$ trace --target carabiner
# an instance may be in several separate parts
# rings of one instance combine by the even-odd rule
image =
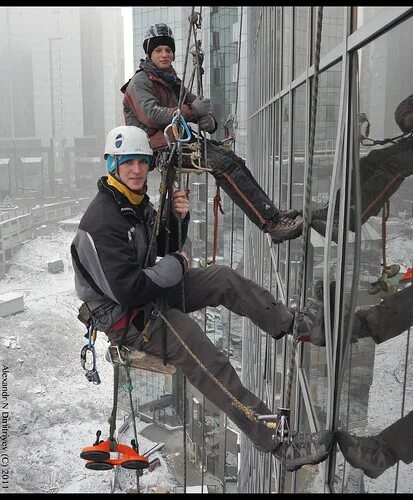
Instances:
[[[110,345],[108,348],[108,354],[110,361],[113,365],[117,362],[122,365],[127,365],[127,360],[123,359],[118,345]],[[111,352],[111,349],[115,349],[115,351],[117,355],[117,359],[115,360]],[[122,349],[129,351],[130,349],[125,346],[122,346]]]
[[[172,121],[171,126],[174,124],[179,120],[180,124],[183,128],[186,135],[186,138],[185,136],[181,138],[180,137],[176,137],[176,141],[178,142],[185,143],[190,141],[191,137],[191,133],[187,124],[185,120],[181,114],[177,114],[173,117]]]
[[[170,123],[164,130],[163,134],[169,148],[171,148],[172,145],[168,135],[167,132],[172,126],[172,123]]]
[[[81,360],[81,364],[82,368],[86,371],[85,375],[88,381],[91,382],[98,386],[101,382],[98,372],[96,368],[96,356],[95,349],[93,345],[86,344],[82,349],[80,354]],[[88,350],[92,355],[92,368],[90,369],[86,368],[86,363],[87,359],[86,359]]]

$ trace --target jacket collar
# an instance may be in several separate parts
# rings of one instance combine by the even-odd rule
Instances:
[[[109,178],[106,176],[102,176],[98,181],[97,186],[100,192],[112,196],[119,207],[122,213],[134,215],[135,217],[142,218],[144,217],[145,209],[147,206],[149,201],[149,197],[145,193],[143,200],[139,205],[135,206],[132,205],[126,196],[119,191],[113,186],[108,184],[107,179]]]

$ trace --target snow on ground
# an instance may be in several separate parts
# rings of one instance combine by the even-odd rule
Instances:
[[[102,382],[99,386],[88,382],[80,363],[80,351],[86,340],[83,336],[86,331],[84,325],[77,320],[77,309],[80,303],[75,293],[70,253],[70,244],[74,236],[74,229],[67,231],[59,228],[47,236],[41,236],[25,244],[16,255],[9,271],[0,281],[1,293],[16,291],[24,295],[25,311],[0,319],[1,362],[10,368],[7,380],[9,409],[7,447],[10,475],[6,492],[12,493],[21,492],[110,493],[115,471],[98,472],[85,469],[85,461],[78,457],[82,448],[93,444],[98,428],[102,431],[101,439],[107,439],[109,430],[108,418],[112,410],[113,368],[103,357],[108,345],[104,335],[100,332],[96,341],[97,367]],[[150,458],[160,457],[162,465],[152,472],[145,471],[140,480],[142,492],[156,485],[171,486],[173,479],[160,452],[156,452]],[[136,486],[136,472],[122,470],[122,490]],[[48,273],[47,262],[63,259],[64,271],[58,274]],[[139,448],[142,453],[156,443],[139,436]],[[117,429],[123,422],[123,417],[118,410]],[[148,424],[138,421],[138,433]]]

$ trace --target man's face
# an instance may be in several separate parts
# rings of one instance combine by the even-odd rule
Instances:
[[[152,62],[160,69],[167,69],[171,66],[174,56],[172,49],[166,45],[160,45],[155,48],[152,52],[151,57]]]
[[[119,176],[122,181],[130,190],[135,191],[139,191],[144,187],[148,173],[149,169],[149,164],[144,160],[135,158],[121,164],[119,167]]]

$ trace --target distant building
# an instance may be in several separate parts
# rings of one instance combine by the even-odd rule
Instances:
[[[42,165],[36,173],[39,178],[43,175],[40,193],[51,195],[69,193],[78,186],[74,174],[74,166],[78,152],[76,148],[76,139],[89,138],[89,151],[83,157],[101,158],[101,172],[104,173],[102,154],[106,132],[123,121],[120,88],[124,82],[123,43],[123,21],[120,8],[108,7],[1,7],[0,12],[0,64],[3,70],[0,86],[0,98],[5,105],[0,116],[0,150],[3,161],[0,165],[1,172],[9,181],[9,195],[18,194],[22,183],[19,176],[32,175],[16,166],[20,157],[25,156],[18,149],[17,139],[23,140],[35,138],[41,140],[42,154],[37,153],[30,156],[42,157]],[[1,144],[5,139],[11,148]]]

